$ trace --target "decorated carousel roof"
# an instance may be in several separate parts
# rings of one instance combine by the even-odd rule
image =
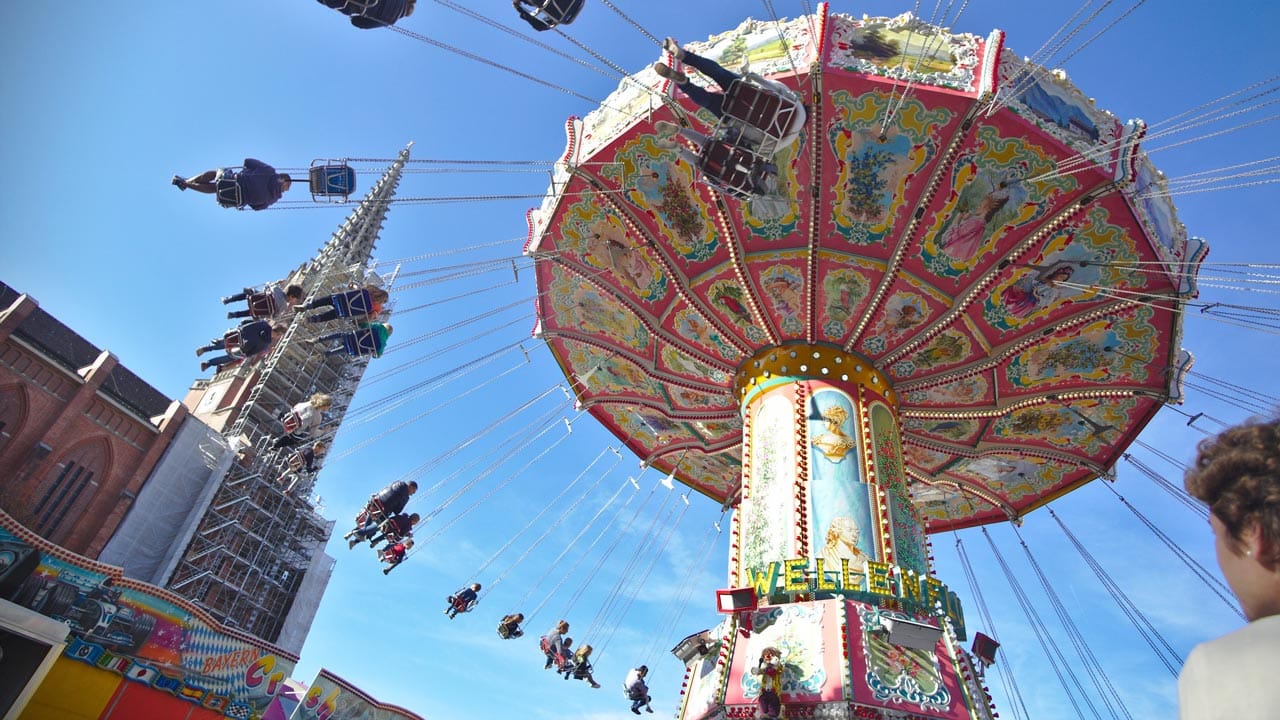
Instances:
[[[1143,127],[1100,110],[1061,73],[1029,65],[1005,48],[1000,30],[985,37],[950,33],[912,18],[857,18],[828,12],[824,4],[815,15],[780,24],[752,21],[687,48],[735,70],[744,68],[787,85],[805,99],[809,120],[799,140],[777,154],[779,192],[740,201],[709,187],[678,154],[669,121],[709,132],[716,121],[648,68],[629,78],[594,113],[568,122],[569,144],[543,206],[530,212],[529,253],[535,260],[539,288],[538,327],[585,408],[645,461],[720,502],[732,502],[740,484],[742,421],[732,382],[739,365],[760,348],[795,342],[830,345],[864,356],[891,379],[900,404],[904,451],[913,497],[931,532],[1009,519],[1107,472],[1164,402],[1180,402],[1179,375],[1191,362],[1179,346],[1182,305],[1195,294],[1194,275],[1205,244],[1187,236],[1163,190],[1164,179],[1138,147]]]

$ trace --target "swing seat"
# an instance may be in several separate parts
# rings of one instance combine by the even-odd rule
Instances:
[[[363,328],[343,335],[342,340],[343,346],[348,355],[358,357],[374,355],[377,351],[375,336],[371,329]]]
[[[557,26],[571,24],[576,18],[585,4],[585,0],[542,0],[538,2],[530,2],[524,1],[520,3],[531,7],[533,11],[526,11],[538,21],[541,26],[538,30],[547,30]]]
[[[356,189],[356,174],[354,169],[347,166],[345,162],[339,163],[332,161],[323,162],[316,159],[309,169],[308,179],[313,200],[320,202],[326,201],[337,202],[345,202]]]
[[[447,599],[448,604],[459,614],[469,612],[473,609],[478,601],[478,599],[474,600],[466,601],[461,600],[450,594]]]
[[[300,472],[305,466],[305,458],[300,450],[289,455],[286,461],[289,468],[296,472]]]
[[[513,628],[509,628],[505,623],[500,623],[497,629],[498,635],[503,639],[514,639],[522,636],[523,632],[518,625]]]
[[[356,522],[357,526],[364,525],[371,517],[376,523],[380,524],[385,521],[387,516],[381,502],[376,499],[376,497],[372,497],[367,503],[365,509],[356,515]]]
[[[220,168],[215,178],[215,196],[219,205],[223,207],[241,209],[245,207],[241,190],[238,180],[238,173],[241,168]]]
[[[755,194],[755,176],[753,172],[762,161],[751,151],[738,145],[713,138],[707,141],[699,156],[698,167],[704,182],[740,200],[745,200]]]
[[[331,296],[333,306],[340,318],[364,317],[372,313],[372,298],[370,292],[365,289],[359,289],[337,294]]]
[[[784,94],[773,87],[765,86],[762,79],[747,75],[735,80],[725,93],[722,106],[725,122],[741,124],[755,131],[756,153],[769,158],[781,147],[789,143],[805,116],[804,109],[799,99],[789,90]]]
[[[298,413],[290,411],[281,420],[285,434],[293,434],[302,427],[302,420]]]
[[[275,299],[270,293],[253,293],[248,300],[248,307],[251,317],[255,319],[268,319],[272,317],[276,314],[277,310]]]
[[[242,345],[243,341],[239,328],[225,332],[223,338],[224,350],[230,355],[243,357]]]

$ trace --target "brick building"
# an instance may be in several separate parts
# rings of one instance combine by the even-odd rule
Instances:
[[[0,507],[40,536],[72,551],[94,559],[115,531],[166,448],[190,414],[183,405],[166,397],[125,367],[108,351],[97,347],[40,308],[34,299],[0,282]]]

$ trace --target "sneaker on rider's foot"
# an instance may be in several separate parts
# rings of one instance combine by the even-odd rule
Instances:
[[[171,181],[171,183],[181,191],[185,191],[187,189],[187,185],[185,181],[182,177],[178,175],[174,175]]]
[[[666,37],[663,42],[663,49],[670,54],[678,61],[683,60],[684,54],[683,50],[675,39],[671,37]]]
[[[653,70],[660,76],[677,84],[684,84],[688,82],[687,76],[683,73],[672,69],[664,63],[655,63]]]

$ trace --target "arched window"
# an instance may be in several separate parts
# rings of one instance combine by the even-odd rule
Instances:
[[[68,517],[69,512],[83,496],[89,499],[97,489],[97,479],[106,475],[109,463],[109,446],[103,438],[81,442],[71,449],[63,458],[61,462],[52,468],[42,490],[37,492],[36,503],[32,511],[36,518],[34,531],[51,540]],[[68,527],[74,526],[76,518],[70,517]]]
[[[25,388],[18,384],[0,387],[0,454],[3,454],[6,447],[14,437],[18,436],[23,426],[27,412],[27,402]]]

